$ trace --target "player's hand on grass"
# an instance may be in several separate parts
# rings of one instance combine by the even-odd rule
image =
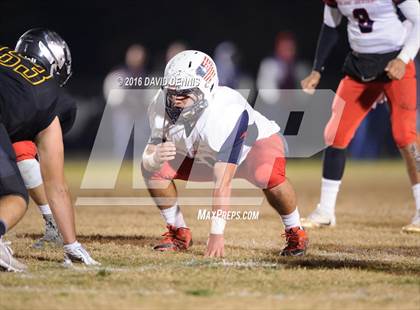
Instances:
[[[321,78],[321,74],[317,71],[312,71],[309,76],[308,76],[304,79],[301,82],[301,86],[304,92],[308,93],[309,94],[314,94],[315,90],[319,83]]]
[[[406,69],[406,65],[401,59],[397,58],[395,58],[389,62],[385,69],[386,72],[388,77],[393,80],[400,80],[404,77]]]
[[[224,236],[221,234],[210,234],[207,243],[207,248],[204,255],[207,257],[224,257]]]
[[[162,164],[166,161],[170,161],[174,159],[176,154],[176,148],[174,143],[170,141],[168,141],[157,145],[156,148],[154,155],[154,159],[157,163]]]
[[[74,243],[66,245],[64,245],[65,261],[66,264],[72,264],[72,262],[77,262],[82,263],[86,265],[100,265],[100,263],[94,260],[87,251],[80,243],[76,242],[74,242]]]

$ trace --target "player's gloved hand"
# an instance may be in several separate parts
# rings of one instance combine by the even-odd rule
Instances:
[[[64,245],[64,256],[65,264],[71,265],[73,261],[74,262],[78,262],[82,263],[86,265],[100,265],[100,263],[94,260],[87,251],[78,241],[75,242],[71,244]]]
[[[389,62],[385,69],[386,72],[388,77],[393,80],[400,80],[404,77],[406,69],[406,65],[401,59],[397,58],[395,58]]]
[[[204,255],[207,257],[224,257],[224,238],[223,234],[210,234],[207,243],[207,248]]]
[[[319,83],[321,78],[321,74],[317,71],[312,71],[306,78],[301,81],[301,86],[304,92],[308,93],[309,94],[314,94],[315,90]]]
[[[168,141],[157,145],[153,157],[154,155],[154,160],[161,165],[162,164],[166,161],[170,161],[174,159],[176,154],[176,148],[174,143],[170,141]]]

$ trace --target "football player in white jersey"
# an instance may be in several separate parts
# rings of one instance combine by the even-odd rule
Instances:
[[[302,88],[308,92],[313,92],[319,83],[326,59],[339,38],[337,28],[344,16],[348,19],[347,30],[351,50],[346,59],[344,66],[345,77],[340,82],[333,105],[331,118],[325,129],[325,136],[328,147],[324,154],[323,171],[320,202],[316,209],[302,222],[307,227],[334,226],[336,200],[344,170],[346,149],[360,123],[370,110],[375,101],[384,93],[390,105],[392,130],[394,139],[406,163],[416,206],[416,212],[411,224],[403,227],[402,232],[420,232],[420,149],[417,142],[416,123],[416,80],[413,60],[419,50],[420,42],[420,9],[418,0],[325,0],[324,19],[319,38],[313,70],[309,76],[301,82]],[[405,27],[398,17],[397,8],[403,13],[411,27]]]
[[[212,257],[224,257],[224,240],[223,235],[226,222],[222,212],[228,210],[231,193],[231,183],[233,178],[244,178],[263,190],[269,202],[280,215],[285,226],[286,246],[280,254],[286,256],[297,256],[305,254],[308,238],[301,226],[294,190],[285,176],[285,160],[283,144],[277,123],[269,120],[254,110],[240,93],[230,88],[218,85],[217,69],[212,59],[207,55],[198,51],[188,50],[177,54],[168,63],[165,69],[164,77],[167,84],[157,96],[149,109],[149,116],[151,128],[151,137],[143,155],[142,170],[149,190],[166,222],[168,230],[159,244],[155,246],[155,250],[166,251],[186,250],[192,243],[191,233],[184,220],[177,199],[177,192],[173,179],[199,181],[215,181],[215,187],[213,193],[213,211],[223,210],[211,219],[211,228],[205,255]]]

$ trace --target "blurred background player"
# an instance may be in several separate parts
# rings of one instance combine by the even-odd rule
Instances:
[[[344,66],[345,77],[341,81],[333,105],[331,118],[325,129],[326,143],[331,146],[324,151],[323,173],[320,202],[316,209],[302,222],[305,227],[335,226],[335,205],[344,170],[346,155],[346,149],[360,123],[367,114],[377,99],[384,93],[389,102],[393,137],[406,163],[416,206],[416,212],[411,224],[403,227],[402,232],[420,232],[420,149],[417,142],[416,123],[416,88],[415,67],[413,61],[419,49],[420,43],[420,13],[419,2],[415,0],[395,0],[360,2],[325,0],[324,19],[320,34],[312,73],[302,81],[302,89],[312,93],[319,83],[324,66],[325,61],[339,38],[337,28],[344,14],[348,21],[347,27],[349,40],[352,51],[348,54]],[[405,27],[398,17],[396,6],[412,25],[411,29]]]
[[[227,86],[233,89],[251,91],[247,96],[249,102],[254,102],[257,92],[253,78],[249,74],[242,66],[242,54],[234,42],[230,41],[223,41],[217,45],[214,51],[213,58],[218,71],[219,85],[223,86]]]
[[[144,126],[143,130],[136,131],[136,137],[144,147],[146,143],[148,134],[147,115],[147,101],[142,98],[143,92],[129,91],[121,91],[115,92],[110,97],[110,92],[114,89],[133,90],[143,88],[142,85],[134,84],[134,79],[144,79],[147,75],[146,65],[147,57],[147,52],[144,46],[140,44],[133,44],[128,47],[125,56],[125,60],[124,64],[111,71],[106,77],[103,84],[103,92],[105,98],[112,109],[112,116],[111,120],[112,128],[112,136],[113,152],[116,158],[119,158],[127,152],[127,154],[132,154],[131,143],[127,151],[127,140],[121,137],[130,137],[133,127],[133,119],[138,120],[137,126]]]
[[[294,190],[285,175],[285,157],[282,140],[279,134],[280,129],[276,123],[267,119],[252,108],[240,93],[230,88],[218,85],[217,69],[212,59],[207,55],[198,51],[188,50],[178,54],[167,63],[164,75],[168,81],[175,81],[175,84],[168,85],[159,93],[149,109],[149,120],[151,127],[151,137],[143,155],[142,170],[149,191],[166,222],[168,230],[159,244],[155,246],[155,250],[164,251],[175,251],[188,249],[192,244],[191,233],[185,222],[178,203],[176,186],[173,180],[178,179],[196,181],[215,181],[215,187],[213,193],[213,211],[221,210],[228,211],[231,192],[231,182],[234,177],[243,178],[262,189],[272,207],[279,213],[285,226],[286,246],[280,254],[286,256],[299,256],[305,253],[308,240],[305,231],[301,228]],[[216,215],[212,220],[205,256],[220,257],[224,256],[224,230],[227,219]]]
[[[39,162],[36,158],[37,156],[37,152],[36,145],[31,141],[21,141],[13,143],[13,147],[16,157],[17,165],[30,196],[38,207],[43,218],[45,227],[43,236],[33,244],[33,248],[43,248],[46,244],[50,244],[60,246],[63,244],[62,238],[59,233],[51,210],[49,207],[43,184]]]
[[[45,184],[45,192],[64,241],[64,254],[65,262],[79,261],[91,266],[98,264],[76,239],[74,212],[64,174],[64,158],[63,133],[67,132],[73,125],[76,112],[74,102],[69,100],[62,95],[60,87],[64,85],[72,74],[70,51],[65,41],[55,32],[45,29],[31,29],[21,36],[14,51],[4,46],[0,47],[0,164],[0,267],[8,271],[26,271],[26,266],[13,257],[13,253],[8,244],[3,241],[3,236],[19,222],[25,214],[28,203],[28,193],[16,162],[16,157],[11,143],[22,141],[34,141],[38,149],[41,173]]]
[[[299,85],[299,81],[309,69],[307,65],[297,59],[298,48],[295,36],[292,32],[287,31],[283,31],[278,33],[275,39],[273,56],[267,57],[263,59],[258,70],[257,81],[257,89],[277,89],[281,90],[288,89],[296,89]],[[262,109],[265,115],[274,115],[278,110],[277,106],[281,100],[288,100],[287,96],[280,98],[280,92],[261,92],[260,94],[264,104],[264,107],[257,107]]]

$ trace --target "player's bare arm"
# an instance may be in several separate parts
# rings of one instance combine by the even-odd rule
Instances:
[[[385,69],[389,78],[393,80],[400,80],[404,77],[406,70],[406,66],[413,58],[417,53],[420,43],[420,6],[418,1],[405,1],[398,6],[401,11],[407,19],[411,24],[411,26],[403,47],[398,57],[394,59],[389,62]]]
[[[230,163],[219,162],[214,165],[215,188],[213,192],[213,204],[212,211],[222,210],[227,211],[229,208],[229,203],[231,195],[231,183],[238,165]],[[223,233],[226,222],[223,218],[213,218],[211,225],[211,229],[208,240],[205,256],[214,257],[224,257],[224,240]]]
[[[37,135],[36,141],[39,153],[40,159],[41,170],[49,203],[55,218],[62,234],[64,243],[68,244],[76,241],[74,217],[73,207],[71,203],[69,191],[64,176],[64,151],[62,139],[62,133],[60,123],[57,116],[51,124]]]
[[[79,261],[87,265],[98,265],[99,263],[92,259],[89,254],[76,239],[74,210],[71,202],[70,193],[64,175],[64,150],[62,138],[62,133],[59,119],[56,116],[51,124],[37,135],[35,140],[37,145],[40,158],[40,163],[41,171],[44,182],[45,190],[50,206],[63,237],[64,244],[65,258],[66,263],[71,264],[72,261]]]

